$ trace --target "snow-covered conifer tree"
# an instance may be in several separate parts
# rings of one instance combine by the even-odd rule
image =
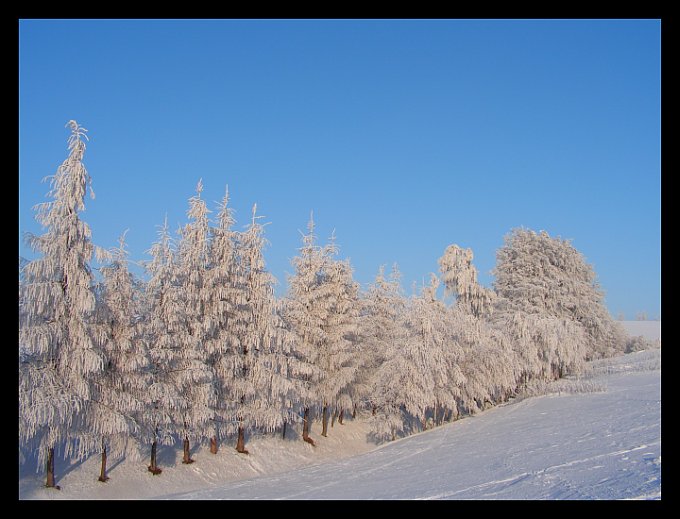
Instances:
[[[281,355],[276,344],[278,321],[274,296],[274,278],[265,268],[263,250],[266,243],[263,226],[259,223],[254,204],[251,222],[244,233],[240,233],[237,241],[239,265],[239,284],[243,292],[237,311],[238,316],[236,331],[238,347],[234,356],[232,377],[229,392],[233,403],[232,420],[236,425],[238,434],[236,450],[241,453],[249,453],[245,448],[245,433],[256,429],[271,431],[283,425],[286,412],[282,409],[288,393],[293,389],[287,378],[286,356]]]
[[[352,279],[352,269],[348,260],[336,260],[331,256],[338,251],[333,237],[329,246],[323,271],[324,279],[322,289],[327,295],[329,305],[322,327],[324,331],[324,340],[321,344],[320,355],[318,366],[324,371],[325,375],[318,387],[317,392],[321,400],[322,414],[322,436],[327,436],[328,427],[328,411],[334,409],[341,413],[352,406],[351,392],[358,365],[359,303],[358,295],[359,285]]]
[[[237,432],[237,428],[231,417],[235,406],[230,390],[234,376],[233,368],[234,358],[239,346],[239,338],[236,331],[237,317],[237,309],[243,302],[243,288],[237,276],[238,263],[236,246],[237,234],[232,229],[234,222],[233,211],[229,206],[229,193],[227,189],[219,207],[216,226],[211,229],[210,254],[210,267],[206,274],[206,281],[210,291],[205,305],[203,318],[205,337],[204,342],[208,355],[208,364],[213,372],[215,397],[213,401],[213,433],[209,443],[212,454],[218,453],[218,439],[224,439],[229,435]]]
[[[194,461],[190,455],[190,440],[199,441],[212,435],[213,412],[215,394],[213,381],[213,371],[209,365],[209,353],[203,341],[206,337],[205,324],[205,309],[211,298],[208,273],[209,265],[209,231],[208,210],[201,196],[203,186],[200,179],[196,187],[197,194],[190,198],[187,214],[189,221],[180,231],[177,259],[177,276],[181,289],[181,298],[183,305],[183,313],[179,320],[181,324],[179,330],[179,353],[181,368],[175,372],[175,382],[187,406],[181,411],[181,435],[183,439],[183,463],[188,464]]]
[[[91,318],[95,308],[95,297],[92,285],[93,279],[89,265],[93,251],[90,229],[78,216],[84,209],[84,198],[91,180],[83,162],[86,130],[72,120],[67,124],[72,132],[68,140],[69,155],[50,179],[52,201],[37,205],[37,220],[46,230],[42,236],[26,235],[29,246],[41,256],[23,267],[23,313],[19,341],[25,353],[20,362],[19,379],[20,442],[24,444],[31,442],[38,451],[38,463],[46,463],[46,487],[55,487],[54,448],[64,446],[64,457],[73,455],[82,459],[88,454],[86,444],[77,441],[78,432],[82,430],[82,412],[91,397],[91,380],[103,370],[103,356],[93,334]]]
[[[355,400],[360,401],[369,406],[374,414],[377,408],[376,396],[378,392],[374,379],[377,371],[386,360],[394,355],[393,349],[403,347],[405,340],[405,326],[403,317],[406,301],[402,293],[400,282],[401,275],[395,263],[388,279],[384,276],[384,266],[381,266],[373,284],[369,288],[362,300],[363,304],[361,324],[362,330],[362,339],[360,343],[359,366],[355,384],[356,392]]]
[[[159,239],[151,248],[149,252],[152,258],[146,266],[150,276],[146,286],[146,295],[147,315],[145,332],[151,363],[151,382],[148,390],[146,412],[143,418],[145,424],[150,432],[151,456],[148,470],[154,475],[162,473],[157,464],[157,444],[173,444],[175,431],[182,426],[181,415],[188,405],[181,394],[176,375],[185,368],[180,355],[182,350],[185,331],[184,313],[186,308],[182,300],[174,259],[174,253],[166,219],[159,232]]]
[[[323,271],[328,253],[326,249],[317,245],[312,216],[308,224],[308,233],[303,235],[303,242],[299,255],[293,258],[291,262],[296,272],[288,278],[289,289],[283,309],[284,320],[295,337],[292,353],[297,362],[290,372],[297,382],[300,408],[303,414],[303,439],[314,446],[314,442],[309,435],[310,421],[310,412],[319,406],[317,388],[325,374],[320,367],[320,357],[326,336],[323,326],[327,319],[330,303],[324,281],[325,275]]]
[[[86,420],[92,443],[101,443],[102,460],[99,481],[107,482],[107,456],[112,455],[120,457],[125,454],[129,443],[140,431],[138,419],[145,409],[146,392],[150,383],[149,360],[140,322],[142,309],[137,284],[127,266],[127,251],[125,247],[125,233],[119,238],[119,247],[112,251],[112,260],[110,264],[101,268],[103,279],[97,311],[96,324],[100,335],[104,337],[105,364],[103,373],[94,380],[93,389]]]

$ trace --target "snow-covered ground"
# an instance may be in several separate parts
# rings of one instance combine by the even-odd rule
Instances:
[[[149,448],[145,450],[143,460],[109,461],[109,482],[99,483],[100,457],[95,455],[81,463],[68,463],[57,456],[55,469],[59,491],[44,488],[44,473],[35,473],[35,461],[29,460],[20,467],[19,492],[21,499],[146,499],[166,494],[214,487],[228,481],[239,481],[263,475],[269,475],[327,461],[340,459],[372,450],[377,446],[367,440],[368,429],[366,421],[346,419],[343,426],[337,423],[330,429],[327,439],[320,436],[320,423],[312,424],[311,436],[318,442],[315,448],[301,440],[301,427],[288,428],[286,439],[282,441],[280,434],[251,438],[246,437],[248,455],[238,454],[235,449],[235,441],[228,445],[221,445],[217,454],[212,455],[207,447],[192,448],[192,457],[197,461],[190,465],[182,465],[182,445],[159,447],[158,462],[163,471],[159,476],[153,476],[147,471]]]
[[[653,341],[661,338],[661,321],[620,321],[630,336],[642,336],[645,338]]]
[[[552,394],[511,403],[377,448],[366,440],[367,425],[363,420],[347,421],[345,425],[335,425],[327,439],[318,436],[318,424],[312,429],[319,447],[313,448],[298,439],[282,441],[275,437],[255,438],[249,444],[250,456],[238,455],[230,445],[214,455],[199,449],[194,465],[182,466],[180,448],[162,449],[160,460],[165,472],[155,477],[146,472],[145,461],[124,461],[110,468],[111,480],[105,484],[97,482],[98,460],[96,456],[78,465],[57,464],[57,475],[62,491],[42,489],[43,475],[34,473],[34,465],[20,467],[20,497],[24,499],[123,499],[146,498],[181,499],[661,499],[660,349],[635,353],[602,363],[591,372],[591,387],[607,388],[597,392]]]

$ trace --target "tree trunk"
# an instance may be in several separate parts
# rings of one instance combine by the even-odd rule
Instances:
[[[248,452],[245,448],[244,428],[243,427],[239,427],[238,432],[238,436],[236,449],[238,453],[248,454]]]
[[[190,442],[187,436],[184,440],[183,443],[183,459],[182,463],[185,464],[190,464],[196,461],[192,459],[190,455]]]
[[[331,423],[331,427],[333,427],[336,420],[338,416],[338,411],[336,407],[332,416]]]
[[[285,422],[283,423],[282,434],[282,439],[285,439],[286,430],[287,422]]]
[[[217,439],[214,435],[211,439],[210,437],[210,452],[213,454],[217,454],[218,450]]]
[[[433,426],[437,426],[437,415],[438,405],[436,402],[433,409]]]
[[[327,406],[323,405],[322,418],[322,431],[321,435],[325,437],[327,437],[327,431],[328,419]]]
[[[352,418],[355,419],[356,417],[357,410],[357,406],[358,405],[354,404],[353,409]]]
[[[109,478],[106,474],[107,458],[107,454],[105,442],[104,438],[102,438],[102,445],[101,466],[100,475],[98,481],[102,482],[106,482]]]
[[[46,487],[51,488],[60,489],[60,487],[55,484],[54,469],[54,448],[48,448],[48,455],[46,463]]]
[[[151,455],[150,464],[148,467],[148,471],[155,475],[159,475],[162,471],[157,465],[157,441],[153,441],[151,449]]]
[[[344,409],[341,409],[339,414],[338,421],[340,425],[343,425]]]
[[[309,432],[309,408],[305,408],[303,418],[303,440],[308,443],[315,447],[315,442],[308,436]]]
[[[375,404],[372,407],[372,415],[375,416],[376,414],[376,410],[377,408]]]

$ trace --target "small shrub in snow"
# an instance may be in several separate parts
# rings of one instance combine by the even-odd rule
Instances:
[[[642,336],[632,336],[626,341],[626,346],[625,353],[629,353],[653,349],[659,349],[661,346],[660,340],[653,341],[646,338]]]
[[[607,390],[606,384],[594,380],[581,378],[575,379],[564,378],[551,382],[540,380],[533,381],[517,395],[516,401],[520,401],[526,398],[548,395],[577,394],[586,393],[603,392]]]

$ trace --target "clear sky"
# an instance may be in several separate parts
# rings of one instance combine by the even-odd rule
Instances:
[[[362,286],[372,281],[380,264],[399,263],[407,293],[437,270],[437,261],[449,243],[472,248],[482,284],[491,285],[496,251],[511,228],[522,226],[572,240],[596,271],[611,314],[660,316],[661,263],[660,80],[660,20],[19,20],[19,255],[35,257],[23,244],[23,232],[42,233],[31,207],[45,200],[49,186],[40,179],[53,174],[67,155],[67,120],[74,119],[90,131],[85,160],[96,195],[83,213],[97,245],[110,248],[125,229],[132,260],[143,261],[166,214],[173,231],[185,223],[188,202],[200,177],[204,182],[203,196],[214,211],[228,184],[239,230],[248,222],[253,202],[268,223],[266,261],[282,292],[312,209],[322,243],[335,229],[341,257],[349,257]]]

